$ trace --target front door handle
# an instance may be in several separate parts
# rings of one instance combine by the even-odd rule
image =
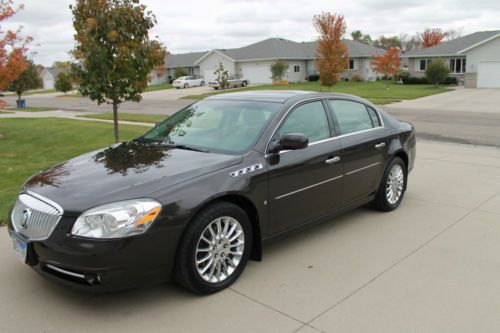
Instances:
[[[340,157],[339,156],[335,156],[335,157],[330,158],[326,160],[325,161],[326,164],[333,164],[339,161],[340,161]]]
[[[382,142],[377,144],[376,143],[375,148],[380,149],[384,148],[386,145],[386,143],[384,142]]]

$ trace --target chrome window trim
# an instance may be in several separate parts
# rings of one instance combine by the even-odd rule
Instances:
[[[360,134],[380,129],[385,128],[385,125],[382,117],[377,109],[366,104],[358,101],[347,98],[333,98],[317,97],[302,100],[293,104],[285,113],[279,122],[274,129],[266,145],[265,150],[265,158],[289,152],[292,150],[284,150],[277,153],[267,153],[270,142],[274,136],[276,132],[289,113],[299,104],[303,102],[319,100],[326,100],[327,102],[330,100],[344,100],[358,103],[371,108],[375,111],[382,125],[368,129],[340,135],[312,142],[307,145],[310,146],[342,138],[358,134]],[[325,110],[326,113],[330,110]]]
[[[276,200],[282,199],[283,198],[309,189],[335,180],[339,179],[343,177],[343,175],[341,175],[336,177],[328,179],[324,181],[310,185],[306,187],[290,192],[279,196],[275,197]]]

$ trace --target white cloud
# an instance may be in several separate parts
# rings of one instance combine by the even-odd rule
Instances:
[[[345,17],[348,33],[358,29],[375,37],[386,35],[413,34],[428,27],[439,27],[443,29],[463,28],[463,33],[470,33],[474,31],[500,29],[500,2],[488,0],[465,1],[461,0],[438,0],[427,2],[408,0],[359,0],[355,1],[319,0],[306,2],[302,0],[213,0],[209,1],[191,0],[174,1],[170,0],[142,0],[155,13],[158,23],[152,32],[152,36],[159,36],[171,52],[199,51],[214,48],[232,48],[241,46],[271,37],[281,37],[299,41],[314,40],[316,33],[312,25],[312,15],[326,11],[342,13]],[[64,0],[41,1],[37,0],[22,0],[26,8],[3,25],[1,29],[12,28],[23,25],[25,34],[33,36],[38,46],[33,47],[36,62],[49,65],[56,60],[65,60],[70,58],[68,53],[73,47],[73,30],[69,5],[74,1]]]

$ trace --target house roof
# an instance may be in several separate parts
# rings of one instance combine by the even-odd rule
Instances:
[[[297,42],[281,38],[270,38],[265,40],[239,48],[227,49],[215,49],[211,51],[189,53],[170,55],[166,57],[167,67],[185,67],[194,66],[211,52],[216,52],[236,61],[264,60],[271,59],[297,60],[306,59],[316,59],[316,41],[308,42]],[[375,54],[381,54],[385,52],[384,50],[359,42],[351,40],[344,40],[348,48],[350,57],[370,57]]]
[[[473,33],[450,41],[444,42],[435,46],[428,48],[410,51],[401,57],[408,57],[435,56],[439,56],[460,55],[462,51],[467,50],[473,47],[477,46],[490,39],[500,35],[500,30],[493,31],[482,31]]]

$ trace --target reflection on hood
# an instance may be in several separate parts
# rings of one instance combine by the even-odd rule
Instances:
[[[159,144],[146,144],[136,141],[131,141],[112,146],[97,153],[94,157],[94,162],[101,163],[107,168],[109,174],[119,173],[126,177],[129,171],[136,173],[142,173],[153,167],[156,168],[160,168],[164,167],[163,162],[171,156],[170,150]]]

